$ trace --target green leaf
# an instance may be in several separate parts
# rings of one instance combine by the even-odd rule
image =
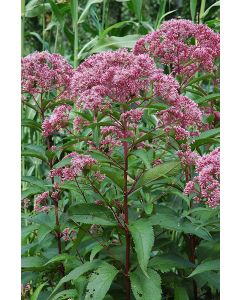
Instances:
[[[143,0],[132,0],[132,3],[134,11],[135,14],[137,19],[139,20],[137,21],[141,21],[141,15]]]
[[[192,234],[198,236],[203,239],[207,240],[211,240],[211,237],[209,233],[206,229],[200,228],[196,225],[192,223],[187,219],[177,215],[174,210],[164,206],[163,207],[162,205],[157,214],[152,216],[148,219],[150,223],[154,226],[154,225],[158,225],[165,229],[174,230],[178,232],[183,232],[188,234]]]
[[[65,290],[58,293],[50,300],[56,300],[71,299],[77,299],[75,298],[78,294],[78,293],[76,289],[68,289],[70,290]]]
[[[148,154],[148,152],[144,149],[138,149],[140,150],[135,150],[132,154],[140,158],[145,165],[147,169],[150,169],[151,167],[150,160]]]
[[[207,16],[207,15],[212,8],[216,6],[220,6],[220,1],[218,1],[216,2],[207,9],[206,10],[201,17],[201,19]]]
[[[197,1],[198,0],[190,0],[190,8],[192,20],[194,23],[196,13]]]
[[[30,196],[31,196],[42,193],[43,191],[43,189],[37,186],[33,186],[29,188],[23,191],[22,190],[21,197],[22,200],[29,197]]]
[[[25,7],[25,16],[28,17],[34,17],[42,15],[45,12],[50,11],[50,5],[47,3],[43,3],[43,1],[41,0],[30,0]]]
[[[37,287],[33,294],[31,296],[30,300],[37,300],[40,293],[43,288],[46,284],[47,283],[42,283],[41,285]]]
[[[174,300],[189,300],[189,297],[187,291],[183,286],[180,286],[176,284],[174,286]]]
[[[203,262],[199,265],[196,268],[188,277],[191,277],[198,274],[209,271],[216,271],[220,270],[220,263],[219,259],[215,260],[212,260]]]
[[[61,262],[72,258],[73,257],[65,253],[61,254],[60,254],[54,257],[45,263],[44,266],[47,266],[52,264]]]
[[[23,119],[21,122],[21,126],[26,127],[27,127],[31,128],[40,132],[42,131],[41,127],[36,121],[29,119]]]
[[[102,262],[98,260],[95,260],[91,262],[87,262],[81,265],[73,270],[67,275],[62,278],[57,285],[50,296],[49,300],[50,298],[51,300],[51,296],[65,283],[71,280],[75,280],[85,273],[97,268]]]
[[[95,46],[91,49],[90,54],[96,53],[108,50],[115,50],[119,48],[133,48],[136,42],[141,36],[136,34],[132,35],[128,35],[121,37],[113,36],[109,37],[105,37],[98,40]]]
[[[38,186],[40,189],[41,187],[44,192],[46,189],[44,181],[33,176],[24,176],[20,179],[22,179],[22,181],[30,183],[30,184]]]
[[[137,189],[154,181],[158,179],[163,178],[167,176],[172,176],[178,172],[181,168],[180,162],[178,161],[169,161],[156,166],[156,167],[150,169],[145,172],[140,178],[137,183],[135,187],[135,189]]]
[[[45,153],[45,151],[43,147],[39,145],[25,145],[25,149],[22,152],[22,156],[26,156],[35,157],[40,159],[46,162],[48,162],[48,159]]]
[[[196,137],[194,142],[191,145],[192,149],[194,149],[202,145],[207,144],[214,142],[215,143],[220,143],[214,138],[218,138],[220,133],[220,128],[215,128],[201,133],[198,137]]]
[[[94,247],[91,252],[90,257],[90,261],[94,261],[93,260],[97,253],[98,253],[103,249],[105,248],[101,245],[99,244],[98,244],[95,246]]]
[[[161,278],[159,274],[155,271],[151,269],[147,270],[148,277],[145,276],[139,268],[135,271],[130,273],[131,287],[136,300],[161,300],[162,298],[161,282]]]
[[[80,204],[74,205],[69,208],[69,214],[71,217],[75,222],[79,222],[87,224],[95,224],[108,226],[112,226],[116,225],[116,222],[114,217],[112,213],[108,208],[92,203],[84,203]]]
[[[82,13],[79,18],[78,23],[79,25],[79,23],[83,23],[85,20],[89,12],[89,10],[93,4],[100,3],[104,2],[102,1],[104,0],[89,0],[86,5]]]
[[[104,299],[105,296],[111,285],[113,280],[119,271],[113,266],[109,264],[104,262],[90,277],[89,282],[86,289],[87,289],[85,300],[100,300]]]
[[[108,178],[109,178],[118,186],[122,189],[123,189],[124,183],[123,171],[118,168],[111,166],[112,167],[105,166],[101,166],[100,169],[101,173],[105,174]]]
[[[44,258],[38,256],[34,256],[30,257],[30,256],[28,257],[22,257],[21,263],[21,267],[24,269],[33,269],[38,268],[43,266],[46,261]]]
[[[151,251],[154,244],[154,236],[153,229],[150,223],[149,223],[145,220],[138,220],[130,225],[129,224],[129,229],[133,238],[133,239],[135,246],[135,251],[136,251],[139,264],[145,275],[147,271],[147,267],[150,256]]]
[[[206,96],[204,96],[195,100],[194,100],[198,105],[202,105],[209,101],[217,99],[221,98],[220,97],[220,93],[213,93],[215,94],[210,94]]]
[[[133,23],[131,24],[136,24],[135,22],[128,20],[130,21],[124,21],[116,23],[110,26],[104,30],[101,34],[102,37],[106,36],[111,30],[119,28],[126,24]]]
[[[162,254],[157,256],[156,256],[151,259],[150,258],[149,264],[148,266],[156,270],[158,270],[162,272],[167,272],[171,271],[172,268],[183,269],[190,268],[194,267],[194,264],[182,257],[178,256],[174,254]]]

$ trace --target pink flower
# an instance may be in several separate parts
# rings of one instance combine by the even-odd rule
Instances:
[[[169,132],[171,128],[175,129],[176,139],[186,139],[188,136],[197,135],[199,129],[202,125],[202,113],[197,104],[193,101],[185,96],[181,96],[177,97],[173,105],[169,108],[165,110],[160,111],[158,114],[159,119],[159,123],[163,125]],[[193,131],[193,133],[189,131]]]
[[[104,180],[106,176],[104,175],[106,174],[103,174],[98,171],[97,172],[96,171],[94,175],[96,179],[100,182]]]
[[[68,181],[72,180],[80,174],[84,169],[85,168],[90,167],[93,165],[97,163],[97,161],[90,156],[86,155],[81,155],[75,152],[73,152],[64,157],[65,158],[71,158],[71,160],[69,164],[69,166],[57,168],[51,170],[49,176],[52,177],[60,177],[62,182],[64,181]]]
[[[187,146],[185,150],[181,150],[177,151],[177,154],[180,159],[183,166],[194,166],[199,158],[199,156],[196,152],[192,152],[190,147],[187,145],[185,146]]]
[[[49,195],[49,191],[46,191],[39,195],[38,196],[35,200],[34,203],[34,210],[36,213],[43,212],[48,212],[49,208],[48,206],[44,205],[42,205],[44,201],[46,203],[48,200]]]
[[[126,112],[121,114],[120,119],[120,120],[124,120],[128,122],[129,124],[133,125],[137,125],[140,121],[142,117],[143,113],[143,110],[139,109],[132,109]]]
[[[194,184],[198,185],[200,189],[200,192],[197,198],[198,200],[204,199],[209,206],[213,208],[217,207],[220,203],[220,148],[217,148],[209,154],[199,158],[196,163],[196,171],[197,175],[193,179],[192,181],[188,182],[185,188],[184,192],[187,194],[195,193],[195,190],[193,188]]]
[[[47,137],[53,134],[57,131],[66,126],[67,123],[69,118],[69,112],[71,111],[72,107],[68,105],[62,105],[54,109],[52,115],[48,118],[45,119],[42,124],[43,134],[46,138]]]
[[[64,57],[58,54],[51,54],[46,51],[41,52],[35,52],[23,58],[22,59],[22,81],[21,81],[23,93],[28,93],[32,95],[38,94],[42,94],[54,90],[61,89],[61,93],[66,92],[69,86],[71,78],[73,74],[73,70]],[[64,94],[61,95],[64,96]]]
[[[156,67],[153,60],[146,54],[135,55],[129,52],[125,49],[121,49],[116,51],[110,51],[104,52],[91,56],[79,66],[73,77],[71,84],[72,96],[75,100],[78,106],[84,109],[99,110],[103,110],[106,105],[111,106],[112,103],[125,103],[134,98],[140,97],[148,92],[152,86],[153,82],[155,82],[155,93],[159,96],[174,99],[178,93],[177,91],[178,85],[174,79],[169,75],[167,76],[162,74]]]
[[[220,39],[219,34],[215,32],[205,25],[201,24],[195,24],[188,20],[178,20],[174,19],[169,21],[164,22],[157,31],[150,33],[137,41],[134,48],[134,54],[140,54],[147,53],[159,61],[164,65],[172,66],[174,74],[183,76],[187,79],[194,75],[198,71],[203,71],[212,72],[214,60],[219,57],[220,49]],[[191,43],[191,39],[195,41],[195,44]]]

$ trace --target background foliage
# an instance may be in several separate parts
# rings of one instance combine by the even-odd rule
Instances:
[[[77,239],[64,245],[64,252],[59,256],[53,246],[55,224],[52,215],[41,214],[37,216],[32,213],[34,196],[46,190],[49,184],[45,179],[50,171],[47,162],[51,154],[41,146],[42,140],[40,119],[35,110],[28,106],[22,106],[22,142],[23,146],[22,157],[22,199],[30,199],[30,206],[23,207],[22,236],[23,273],[22,278],[23,288],[22,299],[40,300],[53,299],[116,299],[124,299],[123,280],[118,275],[117,266],[110,265],[109,254],[101,244],[109,242],[109,237],[117,234],[110,229],[115,220],[107,216],[104,208],[88,207],[84,206],[84,215],[79,214],[64,225],[77,227]],[[150,216],[154,209],[162,223],[157,223],[153,214],[149,223],[140,220],[129,226],[137,253],[137,257],[133,257],[133,265],[137,266],[137,261],[141,262],[131,275],[131,281],[134,286],[132,293],[136,299],[158,299],[159,294],[164,299],[173,299],[177,300],[194,299],[194,284],[198,289],[198,299],[219,299],[219,210],[202,207],[192,210],[186,197],[176,188],[155,187],[155,192],[151,195],[149,187],[141,185],[139,189],[146,200],[139,204],[144,216]],[[35,51],[47,50],[52,53],[61,53],[75,68],[89,55],[111,49],[126,47],[131,49],[139,37],[157,29],[163,21],[173,18],[183,18],[206,24],[215,31],[219,31],[219,1],[181,0],[172,1],[162,0],[56,0],[22,0],[22,55],[25,56]],[[193,147],[203,154],[206,150],[219,145],[219,122],[214,129],[204,133],[197,139]],[[209,95],[197,93],[197,87],[193,85],[184,93],[204,107],[210,99],[214,99],[216,105],[219,109],[219,91],[208,85]],[[79,197],[79,192],[74,185],[66,184],[62,205],[66,206],[68,197],[73,200]],[[104,226],[104,234],[93,238],[88,234],[91,224],[98,224]],[[196,258],[193,262],[189,253],[188,240],[191,235],[196,239]],[[147,170],[154,154],[150,150],[147,154],[139,153],[139,163],[144,161]],[[120,264],[124,261],[121,246],[112,249]],[[166,175],[163,170],[163,178],[159,181],[159,177],[152,174],[155,184],[162,184]],[[57,270],[63,265],[65,269],[65,276],[59,278]],[[92,222],[86,221],[87,209],[91,212]],[[68,144],[66,151],[72,151],[71,141],[65,139]],[[115,185],[121,185],[114,174],[112,178]],[[202,79],[201,83],[205,89],[209,82]],[[157,207],[153,206],[156,199],[162,204]],[[135,220],[134,208],[129,212]],[[95,197],[94,193],[89,192],[88,197]],[[172,181],[175,175],[167,174]],[[98,286],[97,296],[92,296]],[[119,279],[111,285],[115,277]],[[144,275],[144,271],[148,273],[149,278]],[[84,222],[79,228],[79,222]],[[153,233],[156,239],[153,243]],[[71,209],[68,214],[71,218]],[[82,211],[80,206],[77,211]],[[213,121],[209,116],[209,122]]]

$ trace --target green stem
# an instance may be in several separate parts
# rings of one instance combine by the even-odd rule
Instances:
[[[200,11],[199,20],[200,18],[200,23],[202,23],[203,17],[202,17],[205,11],[206,0],[202,0],[201,3]]]
[[[78,0],[71,0],[71,5],[72,19],[72,23],[74,35],[74,68],[77,68],[78,64],[78,22]]]
[[[106,27],[107,29],[108,18],[109,4],[109,0],[104,0],[103,5],[102,20],[102,32]]]
[[[130,296],[131,288],[129,275],[130,265],[130,234],[127,226],[129,221],[128,218],[128,191],[127,187],[128,167],[128,145],[127,141],[123,141],[124,155],[124,221],[126,225],[125,228],[126,247],[125,256],[125,280],[126,296],[126,300],[130,300]],[[127,124],[125,120],[124,125],[124,139],[128,138],[127,137]]]
[[[57,25],[56,35],[55,40],[54,49],[54,53],[56,53],[58,40],[59,32],[59,25]]]
[[[21,56],[24,56],[24,37],[25,21],[25,0],[21,0]]]
[[[45,21],[45,10],[43,6],[42,24],[42,33],[43,47],[42,45],[43,49],[44,52],[45,48],[45,31],[44,33],[45,29],[45,24],[46,26]],[[46,0],[43,0],[43,5],[45,1]]]

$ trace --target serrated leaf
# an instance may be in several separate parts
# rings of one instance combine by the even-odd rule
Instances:
[[[34,256],[30,257],[31,256],[27,257],[22,257],[21,263],[21,267],[24,269],[32,269],[42,267],[46,261],[44,258],[38,256]]]
[[[87,291],[86,293],[85,300],[102,300],[105,296],[118,272],[118,270],[113,266],[109,264],[104,262],[90,277],[89,282],[86,289]]]
[[[153,257],[152,259],[150,259],[148,266],[156,270],[158,270],[162,272],[168,272],[173,268],[181,269],[190,268],[194,267],[194,264],[182,257],[178,256],[174,254],[164,254]]]
[[[29,188],[23,191],[22,190],[21,197],[22,200],[30,196],[32,196],[37,194],[42,193],[43,189],[37,186],[33,186]]]
[[[42,146],[38,145],[25,145],[24,148],[25,148],[20,155],[25,156],[35,157],[42,160],[46,162],[48,162],[48,159],[45,153],[45,149]]]
[[[198,274],[209,271],[216,271],[220,270],[220,263],[219,259],[215,260],[212,260],[203,262],[199,265],[196,268],[188,277],[191,277]]]
[[[140,269],[138,269],[135,271],[130,273],[131,287],[136,300],[161,300],[162,298],[161,282],[161,278],[159,274],[155,271],[151,269],[147,270],[148,277],[147,277],[142,273]]]
[[[154,181],[158,179],[163,178],[167,176],[172,176],[178,172],[181,168],[180,162],[178,161],[169,161],[156,166],[156,167],[150,169],[145,172],[140,178],[137,183],[135,187],[135,190]]]
[[[83,223],[88,224],[93,224],[111,226],[117,225],[114,217],[112,213],[108,208],[92,203],[84,203],[80,204],[74,205],[69,208],[69,214],[74,221]]]
[[[210,94],[206,96],[204,96],[195,100],[194,100],[198,105],[202,105],[211,100],[218,99],[220,98],[220,93],[213,93],[215,94]]]
[[[101,168],[100,166],[100,172],[104,174],[109,178],[118,186],[122,189],[123,189],[124,183],[123,171],[117,168],[112,166],[110,167],[106,166],[102,166]]]
[[[75,298],[78,294],[78,293],[76,289],[68,289],[70,290],[65,290],[58,293],[50,300],[56,300],[71,299],[77,299]]]
[[[41,128],[40,123],[39,125],[36,121],[29,119],[23,119],[21,122],[21,126],[26,127],[28,127],[36,130],[40,132],[42,131]]]
[[[46,190],[45,184],[44,181],[33,176],[22,176],[21,180],[25,182],[27,182],[34,185],[39,187],[40,188],[44,191]]]
[[[144,220],[138,220],[130,225],[129,224],[129,229],[133,238],[133,239],[135,246],[135,251],[136,251],[139,264],[144,273],[148,272],[147,271],[147,267],[150,256],[151,251],[154,243],[154,236],[153,229],[151,225],[148,221]]]
[[[67,275],[62,278],[56,286],[49,298],[49,299],[53,299],[50,297],[65,283],[71,280],[75,280],[85,273],[97,268],[102,262],[98,260],[95,260],[91,262],[87,262],[81,265],[73,270]]]
[[[209,233],[206,229],[200,228],[196,225],[192,223],[187,219],[177,215],[174,210],[171,209],[167,207],[161,206],[161,207],[158,213],[148,218],[150,224],[154,225],[158,225],[166,229],[178,231],[176,232],[182,232],[195,235],[198,236],[203,239],[207,240],[211,240],[211,237]]]
[[[140,158],[145,165],[147,169],[150,169],[151,167],[150,160],[148,154],[148,152],[144,149],[139,149],[141,150],[137,150],[132,153],[134,155]]]

